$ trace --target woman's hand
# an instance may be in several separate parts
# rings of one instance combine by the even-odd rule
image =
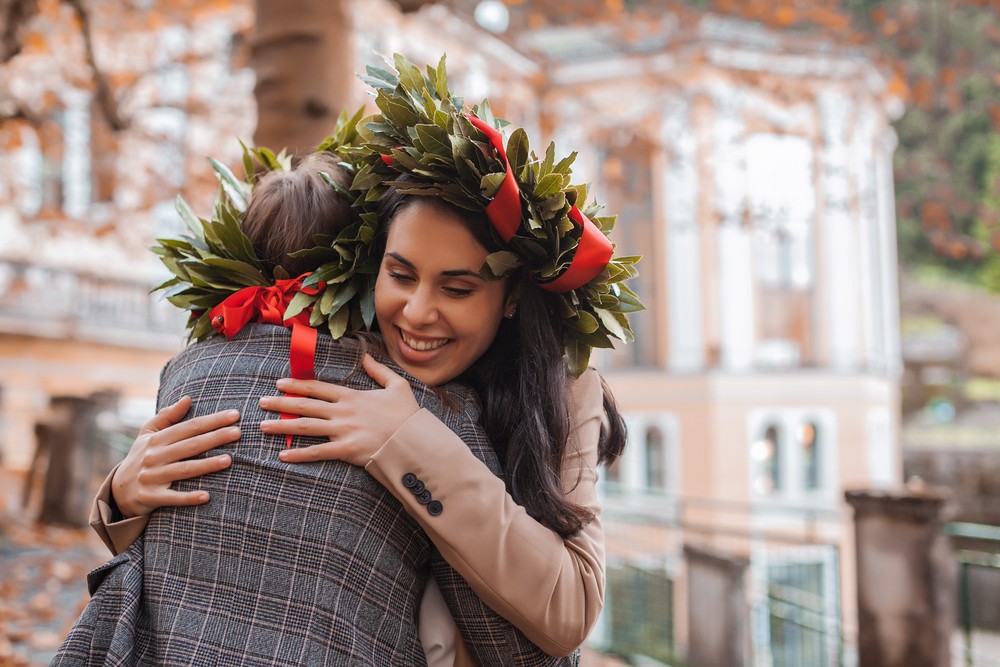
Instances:
[[[145,515],[162,506],[184,506],[204,504],[209,501],[209,493],[202,491],[179,492],[169,488],[173,482],[200,476],[224,469],[231,464],[231,457],[227,454],[194,460],[185,460],[219,446],[240,439],[240,428],[234,424],[240,417],[236,410],[223,411],[181,422],[191,406],[190,397],[183,397],[175,403],[160,410],[156,416],[144,424],[129,452],[115,473],[112,483],[112,496],[121,513],[126,517]]]
[[[300,448],[282,450],[278,455],[282,461],[293,463],[327,460],[341,460],[357,466],[365,466],[377,451],[405,421],[420,409],[407,380],[366,354],[362,360],[363,369],[384,389],[361,391],[320,381],[284,379],[277,381],[278,389],[299,397],[264,397],[259,400],[261,408],[270,411],[300,415],[298,419],[278,419],[261,422],[261,431],[274,435],[313,436],[328,438],[328,442]]]

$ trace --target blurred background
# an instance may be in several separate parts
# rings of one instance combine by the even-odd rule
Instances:
[[[578,150],[574,173],[618,219],[615,238],[622,254],[644,254],[636,289],[649,309],[633,318],[636,342],[596,357],[628,419],[631,439],[624,458],[603,474],[608,575],[606,609],[588,644],[584,665],[800,666],[996,665],[1000,663],[1000,221],[1000,2],[996,0],[197,0],[0,0],[0,665],[45,665],[87,599],[85,573],[108,557],[86,524],[91,495],[154,409],[159,368],[184,345],[182,313],[148,291],[168,276],[148,249],[154,238],[183,233],[173,202],[179,194],[205,214],[216,186],[208,155],[241,170],[239,142],[303,152],[331,132],[337,114],[370,101],[355,74],[393,52],[433,65],[445,52],[452,85],[470,104],[488,96],[496,114],[527,130],[537,148],[552,138],[563,154]]]

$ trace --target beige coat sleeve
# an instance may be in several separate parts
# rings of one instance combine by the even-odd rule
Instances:
[[[529,516],[507,493],[503,482],[471,454],[460,438],[425,409],[415,414],[380,449],[365,468],[392,493],[419,522],[446,559],[488,605],[511,622],[544,651],[553,655],[567,655],[581,645],[595,624],[604,602],[604,539],[596,493],[598,445],[603,409],[600,376],[592,369],[585,372],[572,386],[571,435],[564,464],[563,485],[571,499],[594,512],[597,518],[572,538],[564,539]],[[404,483],[404,476],[415,475],[440,505],[432,513]]]
[[[93,503],[89,519],[90,524],[113,555],[117,555],[127,550],[131,545],[144,531],[148,522],[148,516],[140,516],[114,521],[113,512],[111,507],[112,497],[111,486],[114,476],[118,469],[117,464],[109,474],[98,490]]]

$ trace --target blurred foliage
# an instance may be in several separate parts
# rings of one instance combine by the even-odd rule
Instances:
[[[1000,172],[1000,35],[1000,3],[990,0],[890,0],[869,3],[867,22],[877,46],[892,57],[906,77],[910,91],[904,115],[894,124],[900,141],[895,158],[897,213],[900,259],[904,266],[939,265],[966,279],[981,282],[1000,292],[1000,262],[990,248],[997,249],[999,216],[996,202],[1000,188],[997,177]]]

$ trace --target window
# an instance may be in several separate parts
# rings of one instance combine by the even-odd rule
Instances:
[[[90,120],[91,162],[92,166],[91,177],[91,198],[93,202],[104,203],[113,201],[116,185],[116,163],[119,156],[118,138],[97,103],[95,98],[91,105]]]
[[[654,425],[647,428],[645,436],[646,471],[646,485],[649,490],[665,491],[667,487],[667,474],[666,445],[663,432],[659,427]]]
[[[622,481],[622,476],[621,472],[622,466],[622,458],[617,459],[610,465],[605,467],[605,478],[606,482],[615,485],[620,485]]]
[[[633,342],[618,348],[607,357],[612,366],[656,366],[656,334],[654,330],[654,315],[658,298],[657,287],[657,236],[653,218],[652,145],[634,138],[629,143],[606,145],[600,155],[601,185],[596,192],[597,200],[606,205],[601,215],[617,215],[614,232],[617,256],[639,255],[643,257],[637,278],[629,283],[648,309],[631,315],[628,319],[636,338]]]
[[[797,433],[798,444],[801,449],[802,473],[803,489],[810,491],[820,489],[820,450],[819,427],[815,422],[807,421],[799,426]]]
[[[662,496],[679,492],[678,459],[679,426],[674,414],[663,412],[625,414],[624,418],[628,435],[628,441],[621,457],[609,466],[605,466],[600,478],[606,483],[605,491],[611,494],[621,494],[627,496],[645,496],[649,494]]]
[[[760,498],[796,501],[814,499],[820,496],[832,498],[836,487],[834,417],[831,410],[811,408],[759,410],[751,413],[749,421],[749,460],[752,494]]]
[[[780,432],[777,426],[769,424],[764,431],[761,437],[753,443],[751,453],[755,468],[753,483],[754,492],[761,495],[768,495],[781,490],[781,440],[779,436]]]
[[[50,214],[55,211],[61,210],[64,202],[64,186],[63,173],[65,148],[62,121],[63,115],[62,111],[58,111],[53,114],[53,118],[42,123],[38,130],[42,158],[41,167],[41,199],[42,211]]]
[[[748,204],[746,213],[754,234],[754,260],[758,317],[756,360],[761,366],[783,368],[809,365],[812,361],[812,289],[815,276],[814,257],[815,192],[812,147],[805,137],[759,133],[747,138],[746,147]]]

